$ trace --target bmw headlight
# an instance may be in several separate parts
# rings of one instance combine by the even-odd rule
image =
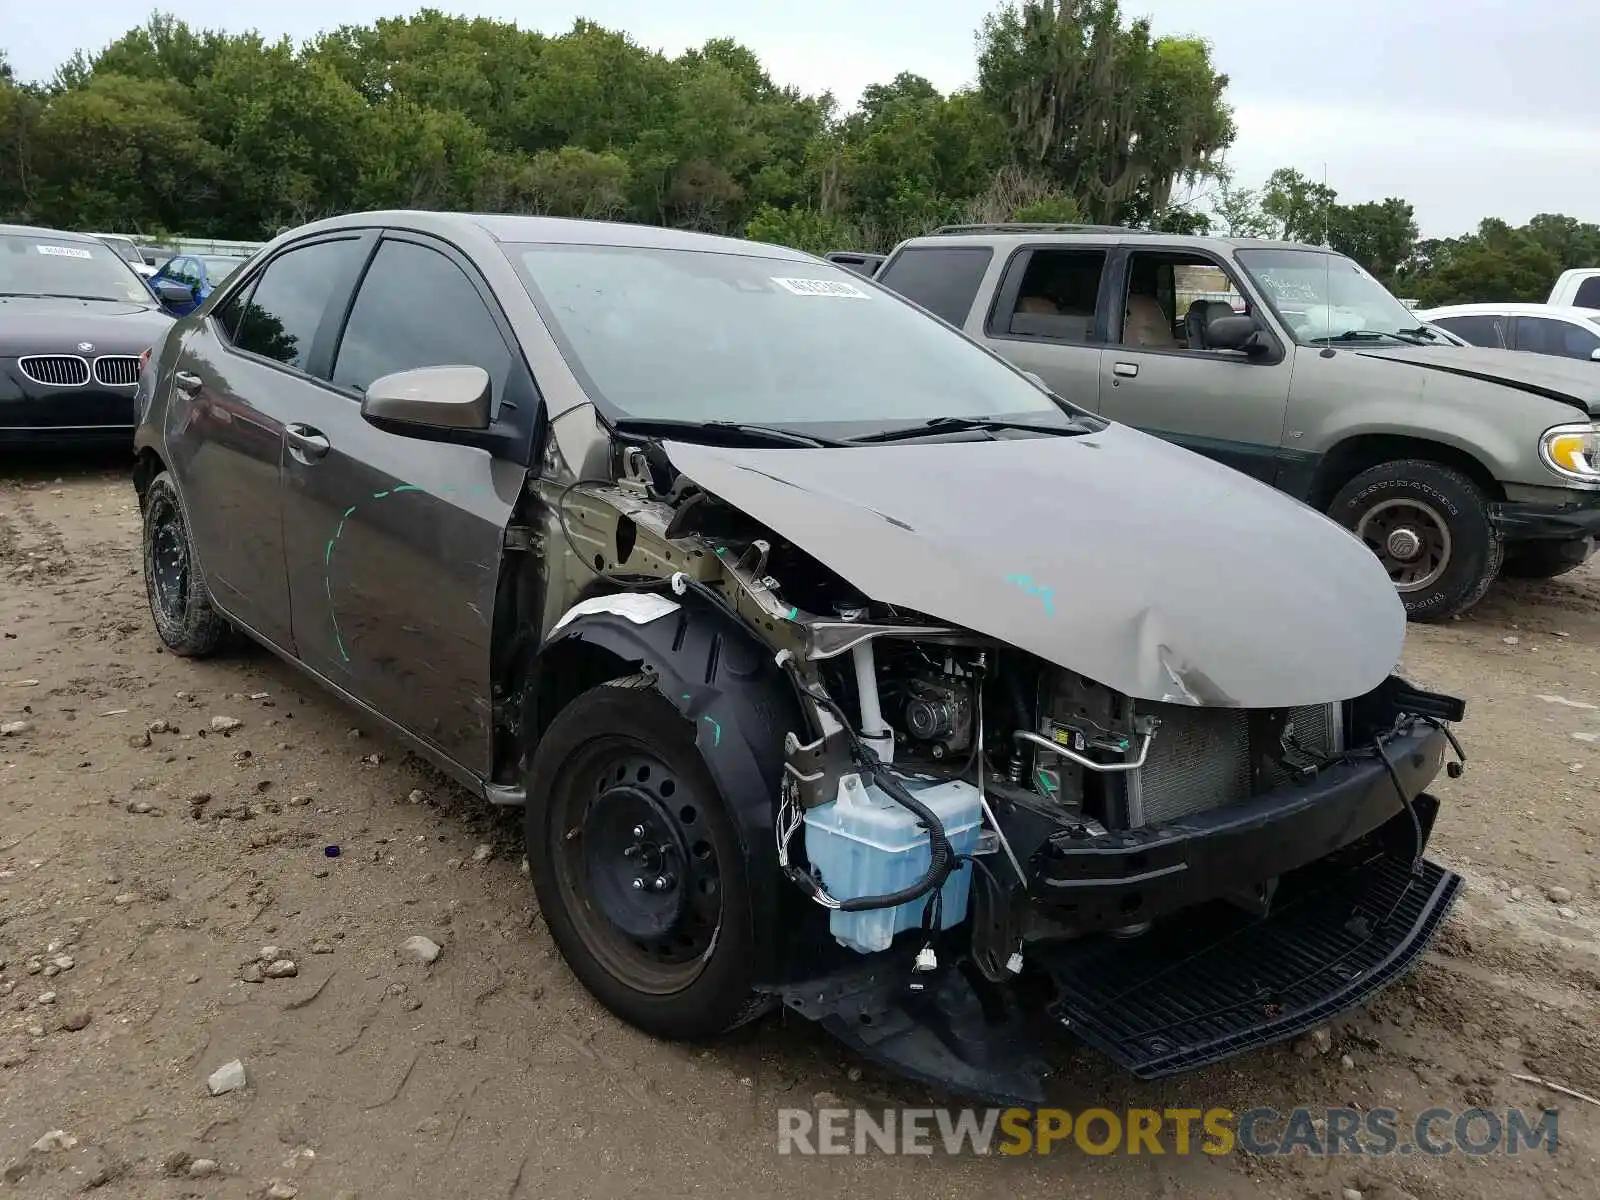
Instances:
[[[1556,426],[1546,431],[1540,439],[1540,455],[1545,464],[1558,474],[1570,480],[1600,485],[1600,425],[1591,423]]]

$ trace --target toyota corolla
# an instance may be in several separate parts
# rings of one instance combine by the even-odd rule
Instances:
[[[273,648],[490,803],[523,806],[533,885],[555,942],[580,981],[621,1018],[664,1038],[709,1038],[781,1005],[903,1073],[977,1096],[1036,1101],[1058,1037],[1077,1037],[1141,1076],[1167,1075],[1287,1037],[1363,1000],[1414,966],[1461,884],[1424,854],[1440,804],[1427,790],[1456,749],[1462,703],[1396,676],[1406,616],[1382,566],[1350,532],[1260,482],[1080,409],[866,277],[787,249],[678,231],[525,217],[397,212],[348,215],[285,232],[171,332],[146,370],[136,472],[150,608],[161,640],[179,655],[214,655],[241,633]]]

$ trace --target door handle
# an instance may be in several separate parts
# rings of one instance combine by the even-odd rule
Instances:
[[[1133,363],[1116,362],[1113,366],[1114,375],[1130,378],[1138,376],[1138,365]]]
[[[196,392],[202,387],[203,381],[198,375],[185,371],[177,371],[174,377],[174,381],[178,388],[187,394],[192,394]]]
[[[297,423],[286,426],[284,431],[291,453],[302,462],[307,462],[324,457],[330,449],[330,442],[321,432],[307,425]]]

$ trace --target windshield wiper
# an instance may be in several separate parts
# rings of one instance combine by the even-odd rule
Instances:
[[[667,435],[708,430],[731,432],[762,441],[784,445],[816,447],[841,447],[849,443],[773,426],[719,420],[701,421],[673,418],[623,417],[609,423],[616,432]]]
[[[945,432],[956,432],[970,430],[1013,430],[1057,436],[1074,436],[1096,431],[1098,426],[1086,422],[1083,417],[1072,417],[1063,425],[1048,425],[1003,418],[940,416],[911,426],[871,433],[848,439],[855,444],[878,443],[909,439]]]
[[[1360,341],[1385,338],[1411,345],[1426,345],[1419,336],[1406,336],[1415,332],[1410,330],[1394,331],[1366,330],[1356,329],[1344,331],[1340,334],[1309,339],[1313,343],[1331,343],[1349,341]]]

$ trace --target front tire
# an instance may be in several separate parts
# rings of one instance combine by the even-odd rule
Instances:
[[[1356,533],[1383,563],[1412,621],[1444,621],[1468,610],[1480,600],[1501,569],[1505,543],[1489,516],[1489,499],[1481,487],[1459,470],[1426,460],[1402,460],[1381,464],[1356,476],[1337,493],[1327,514]]]
[[[165,646],[179,656],[199,658],[215,654],[226,642],[230,629],[227,619],[215,610],[201,576],[176,486],[169,472],[163,471],[152,480],[143,497],[143,561],[148,601],[157,632]]]
[[[727,1032],[760,1014],[770,1003],[754,992],[754,934],[744,854],[724,802],[694,743],[694,728],[640,675],[602,685],[579,696],[558,713],[539,741],[528,771],[526,834],[530,872],[542,913],[558,948],[581,983],[612,1013],[645,1032],[668,1039],[697,1040]]]

